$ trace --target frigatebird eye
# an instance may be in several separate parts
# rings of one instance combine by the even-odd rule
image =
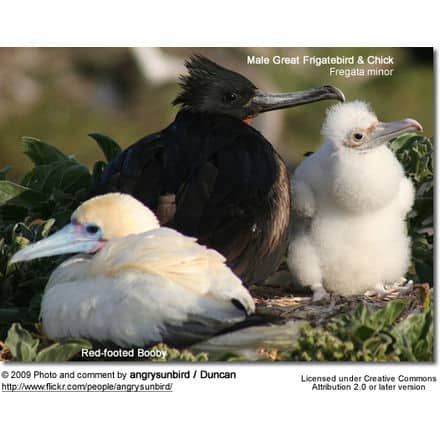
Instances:
[[[86,225],[85,229],[87,233],[87,234],[95,236],[100,232],[100,227],[94,224],[89,224],[87,225]]]
[[[355,133],[354,134],[353,136],[356,141],[359,141],[363,139],[364,135],[363,133],[357,133],[359,132]]]
[[[231,103],[237,100],[238,96],[236,93],[228,92],[229,93],[225,93],[223,99],[224,97],[224,101],[228,103]]]

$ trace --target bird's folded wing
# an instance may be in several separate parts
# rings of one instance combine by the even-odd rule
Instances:
[[[67,281],[57,284],[53,284],[47,288],[42,303],[42,317],[46,332],[50,338],[82,337],[103,342],[110,341],[123,347],[144,346],[163,341],[175,345],[187,345],[207,338],[245,319],[247,314],[227,298],[207,295],[199,295],[182,286],[150,273],[128,271],[109,276],[104,275]]]
[[[183,287],[197,295],[216,297],[226,301],[237,299],[250,314],[253,310],[253,304],[247,291],[239,280],[224,263],[225,259],[218,252],[198,244],[194,238],[187,237],[172,229],[162,227],[142,234],[133,235],[109,241],[105,247],[91,260],[90,269],[90,275],[95,276],[103,275],[111,277],[123,272],[134,271],[154,275],[166,281]]]
[[[312,190],[310,186],[305,182],[301,180],[297,179],[293,179],[291,187],[292,191],[293,208],[296,216],[307,218],[312,218],[315,214],[316,209],[315,198]]]
[[[104,194],[110,192],[120,192],[130,194],[154,210],[157,208],[157,204],[161,193],[162,166],[161,157],[165,144],[163,140],[161,132],[152,134],[141,139],[118,155],[113,160],[104,171],[99,181],[93,191],[93,195]]]

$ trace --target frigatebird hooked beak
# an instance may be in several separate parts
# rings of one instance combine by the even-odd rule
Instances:
[[[334,99],[343,102],[345,101],[345,97],[340,90],[330,85],[309,89],[308,90],[286,93],[269,93],[258,90],[257,89],[255,95],[250,102],[250,108],[255,109],[255,115],[265,112],[280,109],[289,108],[324,100]]]
[[[345,100],[343,93],[335,87],[330,85],[308,89],[307,90],[282,93],[270,93],[257,88],[250,80],[238,73],[225,68],[204,57],[194,56],[185,64],[189,71],[189,75],[181,77],[181,84],[182,91],[172,103],[182,105],[186,109],[196,112],[204,112],[212,114],[224,114],[244,120],[255,117],[259,114],[274,110],[299,106],[314,102],[333,99],[341,101]]]

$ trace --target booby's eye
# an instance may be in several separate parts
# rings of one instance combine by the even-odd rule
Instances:
[[[236,101],[238,97],[239,96],[235,93],[231,92],[228,92],[223,95],[223,100],[228,103],[232,103]]]
[[[88,235],[95,236],[99,234],[101,230],[100,227],[94,224],[89,224],[87,225],[86,225],[85,229]]]
[[[354,132],[353,138],[358,141],[362,140],[364,136],[364,134],[362,133],[357,133],[359,132],[355,133]]]

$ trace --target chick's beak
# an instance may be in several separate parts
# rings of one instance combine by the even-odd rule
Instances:
[[[269,93],[258,90],[252,99],[250,100],[249,105],[255,115],[261,113],[278,109],[293,107],[324,100],[335,99],[343,102],[345,101],[345,97],[342,91],[330,85],[308,89],[303,91],[299,91],[286,93]]]
[[[9,264],[32,260],[36,258],[73,253],[88,253],[95,252],[101,245],[101,241],[97,239],[91,239],[86,235],[82,226],[78,224],[71,223],[49,237],[35,243],[27,246],[21,250],[14,254]]]
[[[382,144],[387,142],[405,133],[412,132],[423,131],[421,124],[417,121],[413,119],[406,119],[385,123],[381,122],[377,123],[369,141],[369,143],[372,142],[376,144]]]

